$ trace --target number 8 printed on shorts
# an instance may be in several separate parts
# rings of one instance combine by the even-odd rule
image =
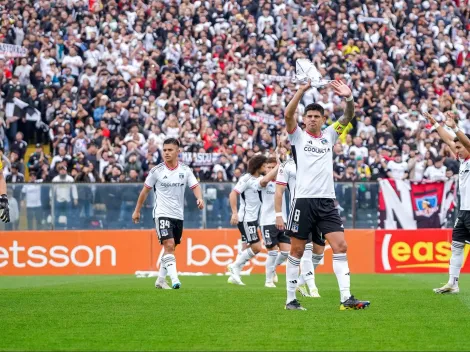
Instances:
[[[294,213],[294,221],[297,222],[299,221],[300,217],[300,210],[298,209],[296,209]]]

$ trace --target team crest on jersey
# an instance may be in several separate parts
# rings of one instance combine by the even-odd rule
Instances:
[[[182,173],[180,173],[179,176],[180,179],[183,179],[184,178],[184,174]]]
[[[328,144],[328,141],[327,140],[323,138],[322,140],[321,138],[321,143],[324,144]]]

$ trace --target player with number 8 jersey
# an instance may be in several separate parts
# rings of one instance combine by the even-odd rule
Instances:
[[[354,100],[350,88],[341,81],[334,81],[330,83],[336,95],[346,98],[346,106],[344,114],[337,122],[322,131],[322,127],[326,122],[323,106],[314,103],[307,106],[304,111],[303,120],[306,129],[301,130],[295,118],[297,107],[305,92],[311,88],[310,80],[298,90],[288,105],[285,112],[285,118],[288,136],[292,146],[295,150],[297,170],[296,176],[295,195],[291,208],[287,226],[291,236],[291,248],[287,263],[286,272],[287,297],[285,309],[290,310],[305,310],[296,299],[295,293],[298,281],[298,274],[301,258],[310,235],[317,233],[317,229],[328,241],[333,253],[333,269],[338,281],[340,292],[340,310],[361,309],[370,305],[370,301],[360,301],[350,294],[350,273],[347,258],[347,246],[344,236],[344,229],[339,213],[334,204],[335,195],[333,173],[333,147],[338,137],[354,117]]]
[[[145,181],[144,187],[138,199],[135,211],[132,217],[135,224],[140,220],[140,211],[150,191],[153,190],[155,195],[155,205],[153,211],[153,216],[156,226],[156,231],[160,242],[164,247],[164,252],[158,278],[154,287],[161,289],[168,289],[170,288],[166,282],[166,276],[169,275],[172,282],[173,289],[180,289],[181,283],[177,275],[176,263],[176,259],[174,254],[176,246],[180,244],[183,232],[184,208],[184,197],[186,185],[192,189],[197,200],[197,205],[199,209],[203,209],[204,205],[200,186],[192,171],[187,165],[178,162],[179,146],[179,142],[175,138],[170,138],[164,141],[163,150],[164,158],[165,162],[158,165],[151,170]]]

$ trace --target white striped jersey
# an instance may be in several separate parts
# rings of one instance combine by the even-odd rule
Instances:
[[[460,159],[459,180],[460,206],[460,210],[470,211],[470,158],[465,159]]]
[[[259,223],[261,226],[274,225],[276,220],[274,204],[275,200],[275,182],[271,181],[265,187],[261,188],[261,197],[262,201],[260,213],[260,221]]]
[[[287,202],[291,202],[294,197],[295,193],[296,175],[296,165],[294,159],[289,159],[280,165],[277,175],[276,180],[276,184],[283,185],[281,186],[286,186],[289,191],[290,199],[287,199],[287,193],[285,192],[283,193],[282,206],[282,210],[284,222],[287,222]]]
[[[297,179],[295,191],[295,198],[326,198],[335,199],[335,194],[333,172],[333,148],[338,136],[338,134],[332,125],[321,132],[320,136],[311,135],[308,131],[302,131],[298,125],[291,133],[290,132],[288,137],[295,150],[297,170]]]
[[[198,186],[198,182],[190,168],[186,165],[182,163],[178,163],[176,167],[172,169],[167,166],[166,163],[162,163],[152,168],[143,185],[147,188],[154,190],[155,198],[155,205],[153,211],[153,217],[156,219],[160,217],[166,217],[174,219],[184,220],[184,197],[186,185],[193,189]]]
[[[240,206],[238,212],[238,222],[253,222],[258,220],[259,213],[261,205],[260,185],[260,181],[262,177],[257,178],[248,173],[241,176],[234,188],[234,191],[240,194]]]
[[[295,161],[293,159],[289,159],[280,165],[278,173],[276,179],[276,183],[282,185],[287,186],[291,195],[292,199],[294,196],[296,181],[296,171],[297,173]]]

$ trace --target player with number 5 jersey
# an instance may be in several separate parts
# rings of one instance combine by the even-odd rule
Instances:
[[[229,283],[240,285],[244,285],[240,277],[240,273],[244,265],[261,251],[262,247],[258,233],[258,228],[259,224],[258,220],[261,204],[261,190],[268,185],[268,183],[274,179],[277,173],[278,167],[277,165],[263,177],[262,175],[266,173],[266,167],[267,157],[260,155],[256,155],[249,160],[248,165],[248,173],[242,176],[230,194],[229,199],[232,212],[231,224],[238,226],[244,246],[243,250],[237,258],[235,262],[229,265],[228,269],[231,275],[228,280]],[[240,207],[237,211],[237,200],[239,194],[240,196]]]
[[[297,300],[295,294],[298,281],[298,275],[301,258],[304,252],[306,244],[311,235],[322,234],[330,244],[333,254],[333,269],[338,281],[340,292],[340,310],[361,309],[370,305],[370,301],[360,301],[350,294],[350,273],[347,258],[347,248],[342,221],[334,204],[335,195],[333,173],[333,147],[338,137],[354,117],[354,101],[352,93],[349,87],[340,81],[334,81],[330,83],[336,95],[347,99],[344,115],[334,124],[322,131],[322,127],[326,122],[323,106],[314,103],[307,106],[304,111],[303,120],[306,129],[301,130],[295,118],[297,107],[305,92],[311,88],[310,80],[300,88],[289,103],[285,112],[285,118],[289,141],[295,149],[297,170],[296,177],[295,196],[291,207],[287,226],[291,236],[291,248],[287,263],[286,272],[287,296],[285,310],[305,310]]]
[[[173,289],[180,289],[181,283],[177,274],[175,252],[175,248],[181,241],[183,231],[184,209],[184,198],[185,190],[187,186],[192,189],[195,196],[198,208],[203,210],[204,204],[202,196],[201,188],[192,171],[187,165],[178,162],[178,157],[180,144],[175,138],[169,138],[163,142],[163,152],[164,162],[154,167],[146,178],[145,183],[137,202],[136,208],[132,216],[134,223],[140,222],[140,211],[150,191],[153,190],[155,195],[155,205],[153,211],[153,216],[156,226],[156,231],[160,242],[164,247],[164,252],[158,278],[154,287],[161,289],[171,289],[165,280],[168,273],[171,280]]]

